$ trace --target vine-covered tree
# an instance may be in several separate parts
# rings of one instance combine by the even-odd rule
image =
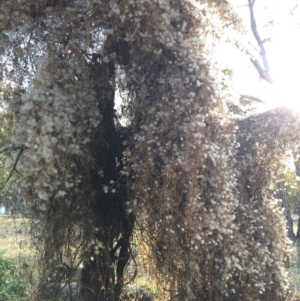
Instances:
[[[225,43],[237,44],[242,31],[241,23],[227,1],[161,0],[10,0],[0,0],[0,48],[3,84],[13,86],[14,94],[9,109],[14,118],[11,142],[4,150],[16,153],[10,168],[12,174],[22,174],[22,197],[33,213],[32,226],[33,241],[40,255],[38,288],[33,292],[33,300],[60,298],[52,289],[52,297],[46,294],[50,285],[57,283],[71,283],[79,270],[80,276],[79,301],[120,300],[123,284],[131,279],[125,272],[132,253],[131,244],[134,230],[140,230],[148,245],[156,279],[173,300],[283,300],[288,292],[283,260],[287,259],[285,225],[280,207],[273,201],[277,174],[272,165],[283,157],[286,149],[295,147],[299,138],[299,121],[290,111],[279,109],[255,116],[245,116],[237,104],[220,60]],[[121,121],[114,108],[119,94],[123,99],[123,114],[127,123]]]

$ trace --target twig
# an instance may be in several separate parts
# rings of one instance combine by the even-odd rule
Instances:
[[[240,95],[240,100],[246,99],[255,101],[261,103],[266,104],[264,103],[266,102],[261,99],[257,97],[249,95]]]
[[[6,181],[5,180],[5,184],[9,181],[13,174],[16,169],[17,164],[22,153],[25,149],[25,147],[24,147],[21,149],[20,150],[17,156],[13,167]]]
[[[226,27],[228,27],[238,22],[239,22],[238,18],[237,20],[235,20],[231,22],[224,25],[223,28]]]
[[[272,84],[273,84],[273,81],[271,80],[269,63],[267,58],[266,53],[263,42],[257,30],[256,20],[255,20],[253,8],[255,3],[255,0],[248,0],[248,6],[250,11],[251,27],[252,32],[255,38],[260,50],[260,55],[262,59],[264,67],[264,69],[261,65],[256,59],[252,57],[251,62],[253,63],[257,70],[259,74],[263,79]]]
[[[18,150],[24,150],[26,147],[23,145],[16,146],[12,145],[12,146],[5,147],[4,149],[0,150],[0,154],[4,153],[5,152],[13,151]]]
[[[134,31],[130,37],[129,40],[133,39],[137,32],[138,28],[138,27],[137,25]]]

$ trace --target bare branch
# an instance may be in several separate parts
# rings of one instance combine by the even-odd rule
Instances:
[[[13,151],[18,150],[23,150],[27,148],[23,145],[16,146],[12,145],[12,146],[5,147],[4,149],[0,150],[0,154],[4,153],[5,152]]]
[[[246,99],[249,100],[255,101],[260,103],[265,104],[265,103],[266,102],[261,99],[257,97],[249,95],[240,95],[240,100]]]
[[[10,146],[3,148],[5,149],[0,150],[0,154],[11,151],[19,150],[19,151],[16,158],[14,165],[8,177],[5,182],[5,184],[9,181],[15,171],[19,173],[16,168],[16,167],[21,155],[26,148],[27,150],[27,147],[23,145],[20,145],[16,146],[12,145]]]
[[[256,59],[252,57],[250,60],[252,62],[261,78],[272,84],[273,82],[271,78],[269,73],[264,70],[261,65]]]
[[[250,12],[251,25],[251,29],[260,50],[260,55],[262,59],[263,63],[263,68],[261,65],[255,58],[251,57],[251,61],[254,65],[258,72],[261,77],[262,78],[272,84],[273,84],[273,81],[271,80],[269,63],[266,54],[265,48],[262,40],[257,30],[256,20],[255,20],[253,8],[255,3],[255,0],[248,0],[248,5]]]
[[[5,180],[5,184],[9,181],[12,176],[14,172],[15,170],[16,172],[16,167],[21,155],[26,148],[27,147],[23,147],[22,150],[21,148],[17,156],[13,167],[6,181]]]

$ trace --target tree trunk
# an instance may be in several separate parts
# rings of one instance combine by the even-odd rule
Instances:
[[[127,193],[123,177],[119,175],[123,165],[122,158],[124,134],[121,129],[115,125],[115,112],[114,108],[115,86],[115,69],[113,63],[103,63],[100,55],[94,55],[94,61],[90,64],[91,74],[94,82],[98,100],[98,108],[101,113],[105,112],[102,116],[102,120],[94,137],[90,149],[90,153],[95,161],[96,167],[91,173],[92,184],[97,194],[94,200],[92,201],[93,213],[95,217],[95,226],[99,231],[96,236],[97,241],[101,243],[100,249],[96,252],[90,251],[90,258],[83,269],[81,276],[81,298],[85,301],[118,301],[122,291],[125,267],[129,259],[130,241],[133,231],[134,217],[126,212],[125,203],[127,200]],[[101,170],[100,176],[98,171]]]
[[[115,283],[114,274],[114,270],[112,264],[108,265],[110,260],[107,258],[101,258],[99,257],[89,261],[89,262],[82,271],[82,284],[81,294],[82,300],[89,301],[112,301],[116,300],[114,293],[114,287]]]
[[[283,182],[279,182],[277,186],[278,188],[278,196],[281,200],[282,198],[282,207],[286,208],[285,209],[285,213],[286,221],[287,232],[288,238],[292,240],[293,241],[295,241],[296,237],[293,228],[293,222],[290,209],[290,205],[285,193],[284,183]]]
[[[299,213],[297,226],[297,230],[296,239],[299,239],[300,237],[300,213]]]

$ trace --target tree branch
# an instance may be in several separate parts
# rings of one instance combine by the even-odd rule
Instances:
[[[27,148],[28,147],[26,147],[23,145],[16,146],[12,145],[12,146],[5,147],[4,149],[0,150],[0,154],[4,153],[5,152],[13,151],[18,150],[23,150]]]
[[[251,57],[250,60],[252,62],[260,76],[262,78],[268,82],[272,84],[273,82],[271,78],[269,73],[264,70],[260,64],[255,58]]]
[[[5,184],[9,181],[12,176],[14,172],[15,170],[16,172],[16,167],[20,157],[22,153],[25,149],[26,148],[22,148],[22,150],[21,148],[17,156],[13,167],[6,181],[5,180]]]
[[[19,150],[19,152],[18,153],[12,169],[8,177],[5,182],[5,184],[9,181],[15,171],[18,172],[16,169],[16,167],[21,155],[26,148],[27,150],[27,147],[23,145],[15,146],[12,145],[12,146],[5,147],[4,149],[0,150],[0,154],[11,151]]]
[[[256,20],[255,20],[253,8],[255,3],[255,0],[248,0],[248,6],[250,11],[251,29],[260,50],[260,55],[262,59],[263,63],[263,66],[259,63],[257,59],[256,59],[252,56],[250,60],[253,64],[257,70],[261,78],[262,78],[273,85],[273,82],[270,75],[270,69],[268,60],[266,54],[265,48],[262,40],[257,30]]]
[[[257,97],[249,95],[240,95],[240,100],[246,99],[248,100],[252,100],[260,103],[265,104],[265,103],[266,102],[261,99]]]

